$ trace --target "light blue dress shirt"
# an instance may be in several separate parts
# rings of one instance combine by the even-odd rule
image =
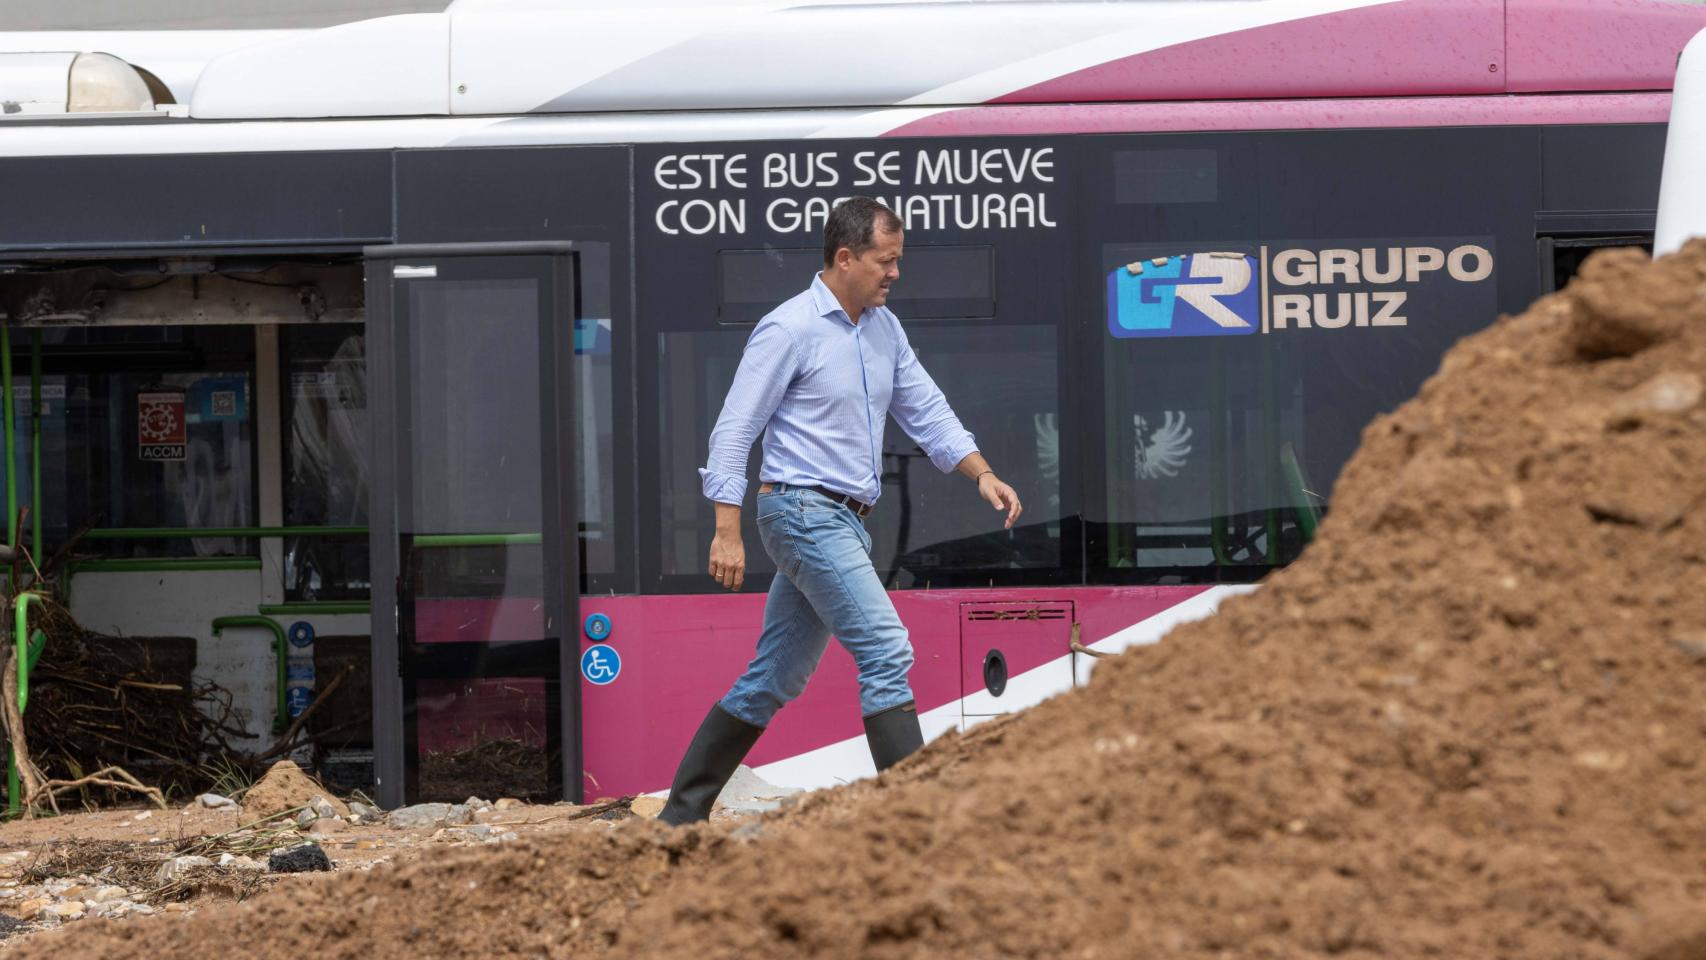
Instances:
[[[889,413],[945,474],[977,447],[914,353],[895,314],[885,307],[865,309],[855,325],[818,275],[809,287],[764,317],[749,338],[733,382],[710,438],[708,465],[700,470],[704,496],[714,501],[738,505],[745,499],[747,453],[763,430],[762,481],[827,488],[873,505],[880,495],[881,452]]]

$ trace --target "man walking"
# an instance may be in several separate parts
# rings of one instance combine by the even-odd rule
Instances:
[[[679,765],[661,820],[675,825],[708,818],[714,799],[778,710],[802,692],[833,634],[856,661],[866,737],[877,769],[885,770],[923,745],[916,707],[907,676],[914,657],[908,636],[870,561],[872,543],[863,523],[880,495],[880,460],[887,415],[892,415],[944,473],[956,470],[977,484],[977,493],[1014,523],[1023,509],[1014,490],[995,475],[915,355],[895,315],[884,304],[899,272],[904,226],[894,213],[876,200],[856,196],[834,207],[824,229],[824,268],[808,288],[763,318],[751,336],[711,437],[708,466],[700,471],[704,495],[715,502],[716,528],[709,556],[709,574],[728,590],[742,587],[746,563],[738,516],[745,497],[747,452],[762,431],[764,437],[756,520],[764,548],[776,566],[755,657],[722,700],[711,708]]]

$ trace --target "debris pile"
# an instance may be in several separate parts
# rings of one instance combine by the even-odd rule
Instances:
[[[1304,557],[1213,617],[1100,666],[1088,688],[936,744],[880,779],[797,800],[759,820],[676,831],[635,816],[609,830],[505,845],[305,887],[260,909],[210,910],[183,924],[124,923],[25,944],[18,956],[199,958],[208,943],[242,943],[261,959],[335,952],[382,958],[495,955],[731,958],[983,956],[1078,957],[1453,957],[1696,958],[1706,955],[1706,495],[1706,242],[1654,264],[1629,250],[1595,255],[1572,287],[1458,345],[1414,401],[1373,423],[1337,485],[1331,513]]]
[[[191,681],[188,661],[174,668],[158,662],[161,653],[181,650],[193,656],[193,640],[186,638],[133,638],[104,635],[82,627],[64,607],[40,595],[29,610],[29,627],[47,637],[28,677],[28,706],[24,716],[25,788],[43,782],[34,799],[38,807],[60,809],[60,796],[70,795],[86,807],[117,800],[127,802],[147,795],[163,805],[165,796],[199,789],[209,784],[209,761],[235,755],[232,742],[246,737],[235,714],[229,692],[212,683]],[[8,691],[18,684],[16,658],[10,647],[4,653]],[[6,697],[8,732],[14,715],[15,697]],[[77,785],[46,789],[48,780]]]
[[[517,739],[479,736],[466,747],[453,750],[428,750],[422,756],[419,774],[421,795],[432,797],[476,795],[493,795],[508,791],[522,798],[549,801],[551,793],[544,771],[550,768],[542,745],[529,744]]]

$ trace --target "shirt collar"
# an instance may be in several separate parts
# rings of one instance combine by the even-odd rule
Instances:
[[[821,272],[814,275],[810,289],[813,299],[821,317],[829,317],[833,315],[838,315],[851,325],[855,325],[852,318],[848,317],[835,295],[827,286],[822,279]]]

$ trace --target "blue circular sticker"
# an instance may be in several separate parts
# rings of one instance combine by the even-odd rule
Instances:
[[[315,635],[312,625],[305,621],[297,621],[290,626],[287,633],[290,643],[296,647],[303,648],[313,644]]]
[[[610,635],[612,627],[610,619],[602,613],[596,613],[587,617],[584,626],[586,637],[596,643],[604,641]]]
[[[616,680],[621,670],[621,662],[619,654],[610,646],[601,644],[592,646],[583,652],[580,662],[582,675],[589,682],[595,685],[606,685]]]

